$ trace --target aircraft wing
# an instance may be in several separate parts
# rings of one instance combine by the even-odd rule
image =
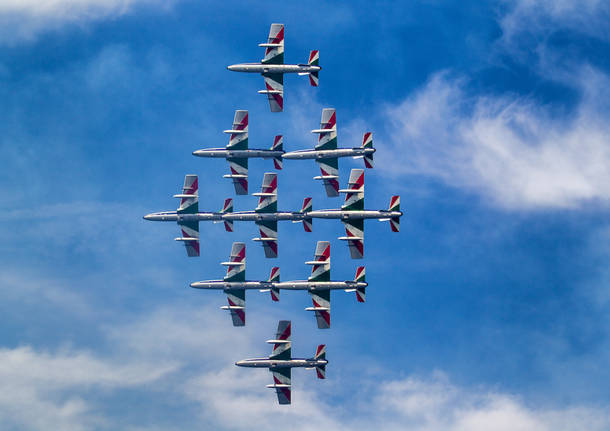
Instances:
[[[268,387],[273,388],[277,391],[276,392],[279,404],[291,404],[291,368],[287,367],[280,368],[269,368],[273,376],[273,385],[268,385]]]
[[[268,96],[269,103],[271,112],[283,112],[283,73],[263,73],[265,84],[265,90],[261,91]]]
[[[229,142],[225,149],[229,150],[248,150],[248,110],[236,110],[231,130],[225,130],[224,133],[230,134]],[[227,157],[230,166],[231,174],[227,176],[233,180],[235,191],[237,195],[243,195],[248,194],[248,158]]]
[[[333,150],[337,149],[336,113],[334,108],[324,108],[321,117],[320,128],[316,130],[312,130],[312,133],[318,134],[318,142],[315,147],[316,150]],[[324,158],[326,159],[317,160],[320,166],[321,176],[315,178],[323,180],[326,191],[328,197],[335,197],[339,195],[338,168],[338,158]]]
[[[325,190],[328,197],[334,197],[339,196],[339,183],[338,158],[326,158],[324,159],[315,160],[319,165],[321,173],[321,177],[314,177],[317,179],[321,179],[325,187]]]
[[[351,258],[356,259],[362,259],[364,252],[364,220],[360,219],[356,220],[348,220],[342,220],[345,227],[346,235],[345,237],[340,237],[339,239],[347,241],[350,251]]]
[[[175,195],[175,197],[180,198],[180,205],[176,212],[179,214],[196,214],[198,211],[198,179],[197,175],[186,175],[183,188],[181,194]],[[200,255],[199,232],[199,223],[196,221],[187,221],[179,220],[178,224],[181,230],[182,236],[175,239],[184,243],[188,257],[195,257]]]
[[[230,311],[232,319],[233,326],[245,326],[245,289],[226,289],[225,292],[227,295],[228,302],[228,306],[221,307]]]
[[[229,163],[231,174],[227,176],[233,180],[234,189],[237,195],[248,195],[248,158],[242,158],[228,157],[227,160]]]
[[[200,254],[199,231],[199,226],[198,222],[190,222],[179,221],[178,224],[180,226],[182,237],[176,239],[184,243],[187,253],[188,257],[198,257]]]
[[[307,309],[315,312],[318,329],[326,329],[330,328],[330,290],[319,290],[317,291],[312,291],[310,292],[312,299],[313,307]]]
[[[259,227],[260,237],[254,239],[261,242],[263,246],[266,258],[277,258],[278,254],[277,233],[277,220],[271,221],[257,221],[256,223]]]

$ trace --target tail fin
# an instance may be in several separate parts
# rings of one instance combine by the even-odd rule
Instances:
[[[400,211],[400,196],[392,196],[390,203],[389,210],[389,211],[393,211],[396,212]],[[392,231],[395,232],[399,232],[400,228],[400,217],[394,217],[390,218],[390,226]]]
[[[325,360],[326,358],[326,346],[323,344],[317,347],[316,352],[314,358],[316,360]],[[325,379],[326,373],[326,365],[318,365],[320,366],[316,366],[316,371],[318,379]]]
[[[280,268],[278,267],[272,267],[268,281],[268,282],[272,282],[279,283],[280,281]],[[279,288],[271,287],[270,290],[271,299],[276,302],[279,301],[280,297],[280,292]]]
[[[315,66],[319,66],[319,51],[317,50],[312,50],[310,53],[308,64],[311,65]],[[317,71],[309,73],[309,78],[311,86],[313,86],[317,87],[319,84],[319,73],[320,72]]]
[[[301,213],[305,213],[311,211],[312,209],[312,198],[310,197],[305,197],[303,203],[303,207],[302,205]],[[306,232],[312,232],[312,218],[306,218],[302,220],[302,221],[304,229]]]
[[[268,42],[259,44],[260,47],[265,47],[265,55],[261,62],[264,64],[283,64],[284,60],[284,25],[275,23],[271,25],[267,41]]]
[[[363,137],[363,139],[362,148],[367,149],[369,148],[374,150],[373,145],[372,132],[366,132]],[[373,152],[364,155],[363,159],[366,168],[372,168],[374,167],[373,158]]]
[[[221,213],[225,214],[226,213],[232,213],[233,211],[233,199],[231,198],[227,198],[229,199],[225,199],[223,207],[221,211]],[[233,232],[233,221],[231,220],[224,220],[224,224],[226,232]]]
[[[354,281],[357,282],[365,282],[365,266],[361,266],[357,268],[356,275]],[[364,286],[362,287],[357,287],[356,289],[356,293],[357,301],[360,302],[365,302],[365,291],[366,287]]]
[[[283,153],[283,137],[282,135],[278,135],[274,137],[274,142],[271,148],[272,151],[282,151]],[[273,160],[275,169],[280,170],[283,168],[283,161],[282,157],[274,157]]]

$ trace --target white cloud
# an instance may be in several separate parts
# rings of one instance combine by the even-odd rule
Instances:
[[[518,44],[523,42],[516,39],[528,35],[536,35],[536,41],[541,41],[544,36],[556,31],[565,29],[606,40],[610,40],[610,29],[607,24],[610,17],[610,4],[604,0],[526,0],[510,1],[503,0],[508,10],[500,19],[500,23],[503,33],[503,41],[512,44]]]
[[[540,105],[527,98],[508,95],[502,96],[468,95],[464,80],[452,78],[444,73],[434,75],[424,87],[397,106],[389,107],[386,111],[390,124],[387,130],[387,146],[379,154],[380,162],[389,168],[385,170],[395,175],[422,174],[438,178],[452,186],[462,187],[480,194],[498,206],[513,209],[573,208],[592,202],[607,204],[610,197],[610,126],[607,121],[610,80],[608,76],[584,67],[573,79],[582,98],[572,112],[555,115],[548,106]]]
[[[53,353],[37,351],[29,347],[20,347],[12,349],[0,349],[0,380],[2,384],[0,395],[0,423],[3,429],[46,429],[51,423],[54,430],[80,430],[95,429],[106,422],[96,410],[96,406],[87,400],[90,390],[104,390],[142,386],[157,380],[175,369],[176,365],[169,363],[131,361],[127,363],[116,360],[102,359],[89,352],[81,351],[70,351]]]
[[[7,43],[12,43],[23,40],[32,40],[44,31],[58,28],[69,23],[83,24],[92,21],[103,19],[112,19],[130,12],[137,6],[148,5],[164,8],[170,7],[176,1],[148,0],[18,0],[0,0],[0,22],[2,30],[0,30],[0,41]]]

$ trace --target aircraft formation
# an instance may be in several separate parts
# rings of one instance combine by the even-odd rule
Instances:
[[[310,131],[318,137],[313,149],[285,151],[282,134],[275,136],[270,149],[248,148],[248,110],[236,110],[231,129],[223,131],[230,135],[228,145],[223,148],[206,148],[193,151],[193,156],[226,159],[231,173],[223,176],[232,180],[236,195],[248,195],[248,159],[253,158],[272,159],[275,170],[283,170],[285,160],[313,159],[318,163],[321,175],[313,178],[322,181],[327,197],[346,196],[340,208],[313,210],[312,197],[305,197],[301,209],[296,211],[278,210],[278,175],[274,172],[264,173],[260,192],[251,194],[258,197],[258,205],[252,210],[234,211],[233,198],[227,198],[220,211],[201,211],[199,207],[199,180],[197,175],[186,175],[181,193],[174,195],[180,202],[176,210],[150,213],[144,216],[145,220],[175,222],[179,226],[181,235],[174,240],[184,243],[188,257],[200,256],[200,222],[223,223],[226,232],[234,232],[234,222],[253,222],[258,226],[259,236],[251,240],[261,243],[266,258],[277,258],[279,253],[278,221],[300,222],[306,232],[313,232],[313,219],[336,219],[343,223],[345,235],[337,238],[346,242],[352,259],[362,259],[364,255],[364,221],[368,219],[387,221],[392,232],[400,232],[400,196],[391,196],[388,209],[366,210],[364,204],[364,169],[352,169],[345,188],[340,188],[339,159],[343,157],[362,158],[366,169],[372,169],[375,150],[371,131],[364,133],[361,146],[352,148],[337,148],[337,125],[335,108],[324,108],[319,127]],[[246,326],[246,290],[255,290],[270,293],[271,300],[278,303],[281,290],[306,290],[311,296],[312,306],[304,309],[314,313],[318,329],[329,329],[331,325],[331,290],[354,292],[357,302],[365,302],[366,283],[364,266],[357,266],[354,280],[331,280],[331,245],[329,241],[317,241],[313,259],[304,263],[311,266],[311,275],[305,280],[280,281],[280,267],[272,267],[268,280],[246,280],[246,246],[244,242],[233,242],[228,261],[220,263],[228,268],[224,278],[191,282],[190,287],[203,290],[221,290],[226,294],[228,304],[220,308],[230,312],[233,326]],[[228,66],[229,71],[260,73],[264,78],[266,89],[258,92],[268,96],[271,112],[282,112],[284,107],[283,86],[283,73],[294,73],[309,76],[311,86],[317,87],[319,82],[319,51],[311,51],[307,64],[284,64],[284,24],[272,24],[267,42],[258,45],[265,48],[265,54],[260,63],[245,63]],[[236,362],[236,366],[268,368],[272,374],[274,383],[266,386],[276,390],[279,404],[291,404],[291,368],[302,367],[316,370],[318,378],[325,379],[327,362],[325,345],[319,345],[312,359],[291,358],[291,321],[280,320],[275,339],[266,341],[274,345],[271,355],[266,358],[247,359]]]

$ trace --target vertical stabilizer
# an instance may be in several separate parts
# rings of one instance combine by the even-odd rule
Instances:
[[[310,197],[305,197],[303,203],[303,207],[302,205],[301,213],[306,213],[310,211],[312,211],[312,198]],[[312,222],[313,218],[307,217],[302,220],[303,227],[306,232],[312,232]]]
[[[278,135],[274,137],[274,142],[271,148],[272,151],[282,151],[283,153],[283,137],[282,135]],[[283,161],[282,157],[274,157],[273,160],[275,169],[280,170],[282,170],[283,166]]]
[[[271,270],[270,275],[268,281],[270,283],[279,283],[280,281],[280,268],[278,267],[273,267]],[[278,302],[280,298],[280,289],[275,287],[271,287],[270,290],[271,299],[276,302]]]
[[[357,268],[356,275],[354,281],[357,282],[365,282],[365,266],[361,266]],[[360,302],[365,302],[365,291],[366,287],[357,287],[356,289],[356,293],[357,301]]]
[[[319,66],[319,51],[317,50],[311,50],[310,53],[309,57],[308,64],[312,66]],[[309,75],[310,85],[316,87],[319,85],[319,72],[315,71],[317,72],[313,72],[309,73]]]
[[[223,207],[221,211],[222,214],[231,213],[233,212],[233,200],[232,198],[228,198],[226,199],[225,199]],[[232,220],[224,220],[224,226],[226,231],[228,232],[232,232],[234,231],[234,227],[233,222]]]
[[[326,360],[326,346],[324,344],[317,346],[316,352],[313,359],[318,360]],[[318,365],[320,366],[316,366],[316,371],[318,379],[325,379],[326,373],[326,365]]]
[[[372,132],[366,132],[363,136],[362,148],[367,149],[374,149],[373,146]],[[363,156],[363,160],[365,165],[365,168],[373,168],[374,166],[373,158],[373,154],[372,152]]]
[[[390,203],[389,210],[390,211],[396,212],[400,211],[400,197],[398,196],[392,196]],[[400,217],[394,217],[390,218],[390,226],[392,231],[395,232],[399,232],[400,230]]]

